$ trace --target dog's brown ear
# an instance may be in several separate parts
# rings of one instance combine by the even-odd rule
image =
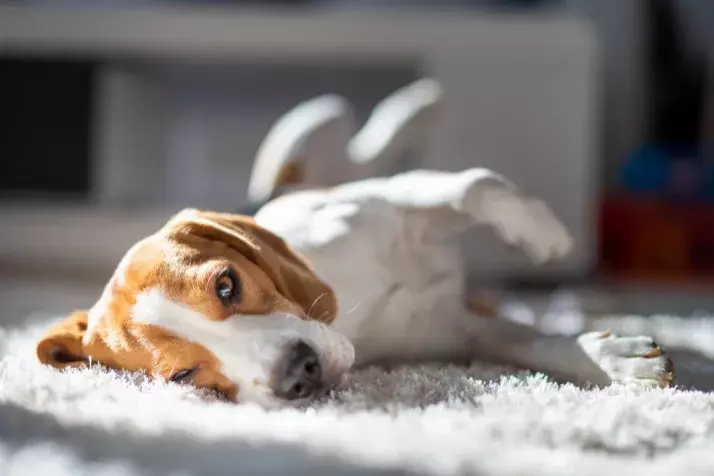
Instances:
[[[87,311],[76,311],[63,320],[52,327],[47,332],[40,340],[36,349],[37,356],[40,362],[58,368],[85,365],[88,361],[82,340],[87,328]]]
[[[331,323],[337,316],[338,308],[336,296],[330,286],[319,278],[309,262],[303,255],[278,236],[258,225],[251,219],[244,223],[247,235],[260,246],[260,250],[254,254],[253,259],[271,278],[279,291],[294,302],[300,305],[308,319]]]
[[[168,223],[174,233],[190,234],[227,243],[262,269],[275,285],[278,292],[301,307],[306,318],[329,323],[336,318],[338,309],[336,296],[330,287],[318,277],[305,257],[278,236],[258,225],[253,219],[244,216],[187,209],[178,214]]]

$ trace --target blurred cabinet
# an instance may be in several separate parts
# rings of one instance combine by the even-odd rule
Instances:
[[[94,60],[101,65],[95,77],[90,146],[90,200],[67,214],[75,219],[75,234],[52,233],[51,226],[32,222],[53,213],[36,207],[32,213],[0,208],[4,231],[0,246],[0,261],[19,256],[31,259],[70,248],[74,263],[86,254],[95,266],[105,257],[107,267],[159,217],[184,206],[232,209],[243,199],[255,149],[273,120],[302,99],[328,92],[340,92],[353,101],[362,119],[378,99],[414,78],[427,75],[438,78],[445,88],[445,109],[432,144],[421,154],[419,166],[448,170],[484,165],[508,176],[532,194],[546,199],[572,230],[578,247],[567,262],[549,268],[534,268],[521,257],[510,253],[494,238],[478,229],[465,235],[462,242],[470,268],[480,278],[581,275],[589,271],[595,259],[595,230],[599,147],[598,126],[598,47],[586,23],[561,14],[501,14],[492,16],[473,13],[295,11],[262,13],[231,10],[171,8],[111,11],[100,9],[50,10],[17,8],[0,12],[0,56]],[[106,217],[106,209],[126,210],[115,226]],[[26,234],[41,229],[42,235],[27,241]],[[91,240],[84,248],[77,238]]]

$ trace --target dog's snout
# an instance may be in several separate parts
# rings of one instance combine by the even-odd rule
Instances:
[[[322,370],[318,355],[312,347],[303,341],[298,341],[287,349],[283,364],[277,374],[275,379],[274,392],[277,397],[289,400],[308,398],[313,396],[323,389]]]

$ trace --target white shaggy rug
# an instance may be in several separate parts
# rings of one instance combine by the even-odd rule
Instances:
[[[591,474],[714,474],[714,395],[698,390],[672,389],[647,391],[618,386],[595,391],[558,385],[538,376],[475,363],[469,368],[436,365],[403,367],[387,371],[375,368],[355,372],[350,382],[330,398],[306,410],[265,411],[254,406],[239,406],[225,403],[208,394],[170,384],[149,382],[141,376],[112,373],[99,368],[61,373],[36,364],[33,354],[35,338],[47,327],[47,319],[35,319],[22,329],[0,329],[0,475],[121,475],[376,474],[586,475]],[[705,389],[714,387],[714,319],[657,317],[590,320],[583,325],[589,328],[609,328],[627,333],[648,332],[672,351],[681,386]],[[580,316],[561,315],[546,326],[575,332],[585,322]]]

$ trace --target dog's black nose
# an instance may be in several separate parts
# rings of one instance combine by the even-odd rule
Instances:
[[[313,396],[324,388],[322,381],[322,371],[317,354],[313,348],[303,341],[299,341],[289,346],[276,374],[274,382],[274,393],[277,397],[289,400],[303,399]]]

